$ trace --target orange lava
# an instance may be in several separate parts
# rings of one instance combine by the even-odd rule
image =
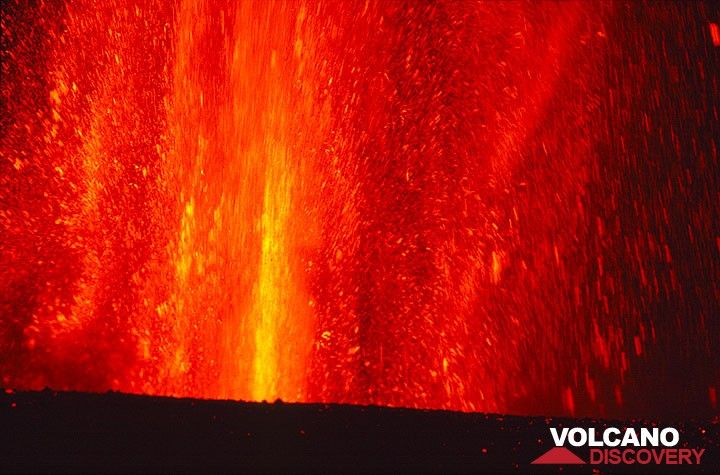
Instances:
[[[320,1],[70,0],[65,2],[9,3],[2,15],[3,117],[0,121],[0,379],[0,386],[106,391],[249,400],[324,401],[477,411],[584,414],[621,413],[632,365],[655,354],[656,325],[651,313],[667,299],[669,309],[686,302],[675,272],[682,272],[682,239],[670,239],[652,223],[667,220],[674,190],[647,196],[649,206],[638,205],[645,190],[627,178],[624,169],[641,176],[644,137],[659,129],[640,106],[625,106],[641,94],[629,86],[646,82],[642,60],[624,66],[627,81],[607,68],[624,55],[607,27],[623,10],[580,2],[556,3]],[[677,230],[695,229],[700,239],[717,239],[708,227],[681,224]],[[679,141],[674,131],[662,136],[663,147]]]

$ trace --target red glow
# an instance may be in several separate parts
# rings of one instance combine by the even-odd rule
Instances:
[[[628,61],[622,77],[607,68],[627,55],[607,27],[621,12],[581,2],[563,3],[439,2],[401,6],[393,2],[317,2],[116,0],[111,2],[72,0],[61,8],[42,2],[35,7],[8,6],[1,24],[5,44],[2,96],[9,113],[1,124],[0,253],[0,374],[3,386],[132,392],[218,398],[348,402],[475,411],[597,413],[623,409],[623,390],[633,363],[653,352],[657,301],[685,305],[690,288],[677,247],[687,242],[662,231],[679,213],[675,206],[690,173],[678,166],[657,179],[657,196],[625,177],[642,176],[650,145],[636,136],[662,130],[663,149],[679,153],[684,136],[632,101],[655,76],[646,76],[652,62]],[[713,248],[714,198],[708,198],[677,226]],[[717,167],[716,147],[701,151],[708,167]],[[655,93],[647,87],[647,104],[655,104]],[[717,25],[710,25],[717,46]]]
[[[720,46],[720,29],[716,23],[711,22],[709,25],[711,37],[714,46]]]

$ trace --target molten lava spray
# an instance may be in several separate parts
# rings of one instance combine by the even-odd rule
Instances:
[[[718,330],[720,261],[718,181],[718,56],[713,34],[719,9],[711,3],[644,5],[564,3],[323,1],[120,0],[16,1],[3,4],[0,98],[0,378],[5,387],[69,389],[254,400],[319,401],[478,411],[607,415],[716,410]]]
[[[308,277],[313,249],[318,248],[322,169],[318,164],[328,124],[328,107],[320,93],[321,70],[314,60],[318,41],[307,20],[307,6],[275,2],[240,2],[236,10],[224,11],[225,4],[186,2],[177,7],[176,42],[167,117],[172,145],[161,167],[160,178],[179,223],[170,236],[170,259],[174,276],[151,284],[170,287],[168,298],[156,307],[159,316],[171,323],[169,354],[157,355],[171,370],[167,383],[175,392],[260,400],[267,399],[305,400],[309,358],[315,331]]]

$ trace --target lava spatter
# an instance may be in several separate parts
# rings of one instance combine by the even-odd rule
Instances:
[[[232,399],[342,402],[469,411],[604,415],[716,410],[717,352],[719,263],[717,121],[718,108],[717,7],[709,1],[674,5],[511,2],[382,2],[127,0],[105,1],[4,2],[2,12],[0,152],[0,374],[2,386],[127,392]],[[669,386],[687,378],[690,391],[667,396]]]

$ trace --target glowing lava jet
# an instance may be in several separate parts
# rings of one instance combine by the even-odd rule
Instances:
[[[317,2],[114,0],[3,5],[0,146],[0,375],[3,386],[101,391],[109,389],[152,394],[259,400],[322,401],[479,411],[607,414],[621,412],[628,399],[643,401],[645,385],[631,369],[657,347],[672,348],[673,321],[693,341],[716,322],[700,323],[717,309],[717,188],[706,169],[717,170],[716,138],[695,135],[662,118],[682,88],[695,83],[678,52],[660,58],[649,22],[685,19],[676,29],[690,41],[707,41],[706,5],[629,10],[583,3],[416,2]],[[688,121],[717,114],[717,84],[685,115]],[[682,345],[682,365],[712,351],[712,341]],[[713,372],[699,364],[697,392],[714,394]],[[667,165],[693,147],[704,162]],[[669,67],[674,78],[653,83],[644,73]],[[673,150],[654,161],[642,161],[660,146]],[[658,185],[648,192],[643,177]],[[696,195],[697,204],[677,200]],[[627,44],[646,48],[632,54]]]

